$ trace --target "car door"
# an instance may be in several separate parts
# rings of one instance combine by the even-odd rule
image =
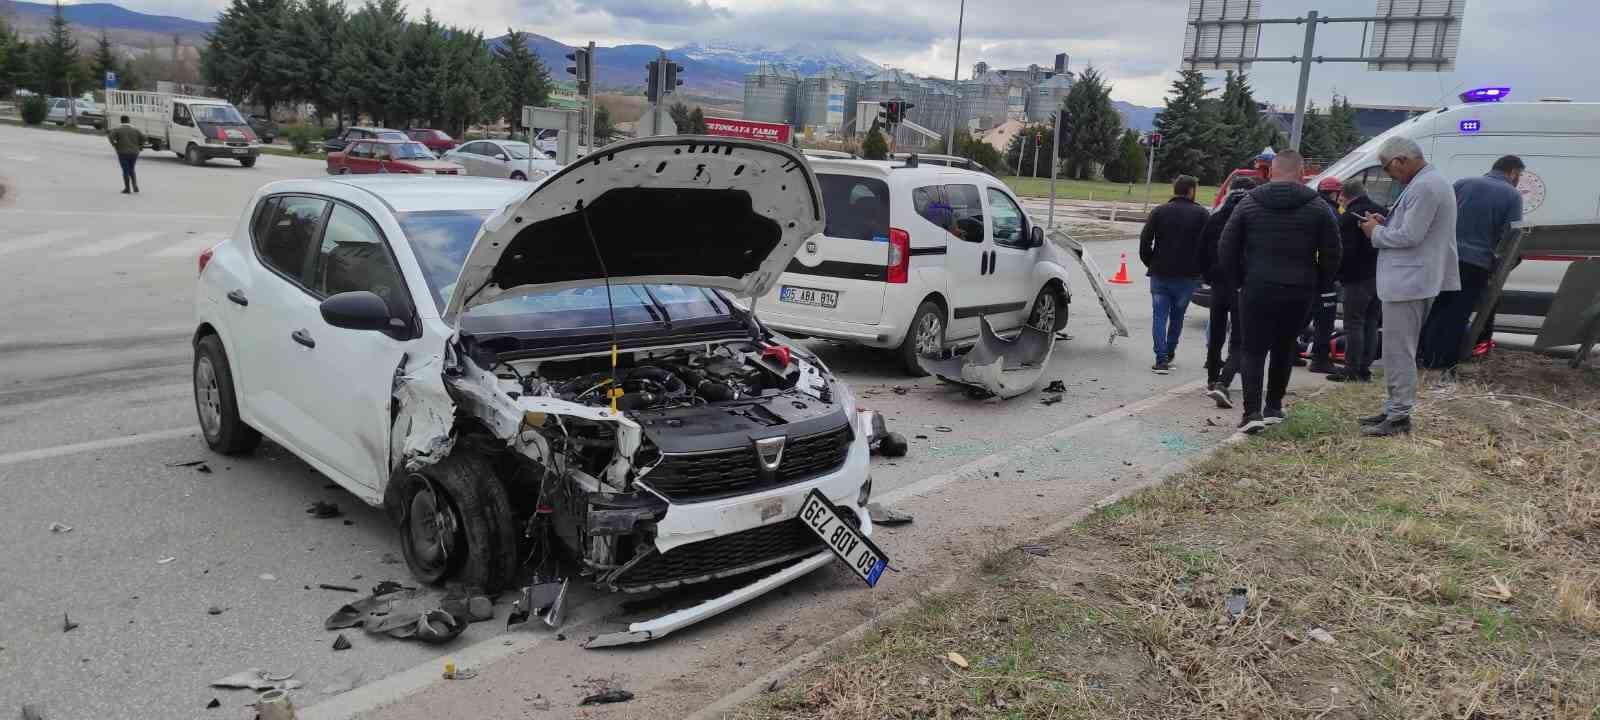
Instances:
[[[365,142],[356,141],[348,143],[344,149],[343,168],[350,174],[368,172],[363,165],[368,148]]]
[[[510,154],[501,146],[497,143],[485,143],[487,154],[483,159],[487,171],[486,176],[498,178],[509,178],[511,171]]]
[[[393,159],[391,155],[389,144],[382,142],[369,142],[368,172],[384,174],[396,171],[391,166]]]
[[[950,236],[947,246],[946,264],[947,288],[952,306],[949,338],[960,339],[976,336],[978,332],[978,318],[996,312],[995,304],[1005,295],[994,288],[990,274],[995,258],[985,215],[982,194],[977,184],[949,183],[941,186],[944,216],[947,220],[946,230]]]
[[[280,371],[288,382],[283,395],[294,408],[296,442],[326,465],[361,486],[375,489],[389,470],[389,412],[394,370],[411,347],[419,326],[408,289],[391,248],[375,222],[364,211],[335,200],[327,213],[301,292],[290,293],[281,308],[289,331],[280,341]],[[370,291],[383,299],[394,317],[403,318],[403,326],[390,331],[352,330],[329,326],[320,314],[320,302],[336,294],[354,291]]]
[[[483,176],[487,174],[481,162],[485,143],[479,141],[466,144],[459,148],[453,159],[464,167],[467,175],[476,176]]]
[[[996,308],[989,316],[995,329],[1007,329],[1020,326],[1025,320],[1037,288],[1032,287],[1037,253],[1028,238],[1028,225],[1026,217],[1017,204],[1002,190],[991,185],[984,188],[991,239],[989,276],[986,283],[996,292],[991,304]]]
[[[267,221],[258,224],[252,238],[253,257],[248,287],[229,292],[229,299],[243,309],[234,328],[236,352],[231,361],[242,366],[242,381],[236,391],[262,431],[274,438],[299,448],[298,437],[304,433],[305,422],[291,397],[293,384],[299,380],[283,371],[299,359],[290,335],[298,328],[289,314],[298,296],[306,294],[305,281],[329,203],[323,198],[301,195],[282,195],[272,198]]]

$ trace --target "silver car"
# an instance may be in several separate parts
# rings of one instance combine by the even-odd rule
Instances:
[[[478,140],[465,143],[445,153],[441,159],[456,163],[464,167],[467,174],[473,176],[520,180],[539,180],[558,171],[559,166],[540,152],[530,159],[529,144],[520,141],[502,140]]]

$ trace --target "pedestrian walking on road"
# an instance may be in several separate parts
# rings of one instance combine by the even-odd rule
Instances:
[[[108,138],[117,155],[121,168],[124,187],[121,193],[126,194],[139,192],[135,166],[140,153],[145,143],[145,136],[130,124],[128,115],[121,115],[119,126],[108,132]]]
[[[1152,331],[1155,360],[1152,371],[1158,374],[1168,374],[1178,345],[1187,308],[1206,268],[1207,253],[1202,234],[1209,215],[1207,210],[1195,202],[1198,178],[1182,174],[1174,182],[1172,199],[1152,211],[1141,233],[1139,254],[1149,276],[1153,310]]]
[[[1455,232],[1460,290],[1441,292],[1428,315],[1420,343],[1424,368],[1443,370],[1451,374],[1459,361],[1459,350],[1471,315],[1492,273],[1495,263],[1495,250],[1512,223],[1522,220],[1522,197],[1517,188],[1525,163],[1514,154],[1498,158],[1487,175],[1462,179],[1455,182],[1456,220]]]
[[[1376,287],[1382,306],[1382,351],[1387,397],[1383,413],[1359,419],[1363,436],[1390,436],[1409,432],[1418,383],[1417,352],[1423,325],[1433,301],[1441,292],[1461,289],[1455,229],[1457,208],[1453,187],[1439,170],[1427,162],[1419,145],[1410,139],[1397,137],[1383,142],[1377,155],[1386,174],[1405,187],[1394,208],[1392,218],[1370,212],[1360,226],[1378,252]]]
[[[1360,226],[1368,213],[1380,213],[1384,210],[1369,198],[1364,183],[1357,177],[1343,182],[1341,195],[1344,211],[1340,217],[1339,226],[1342,245],[1342,257],[1338,275],[1341,284],[1344,310],[1345,365],[1343,371],[1328,375],[1326,379],[1336,382],[1371,382],[1370,367],[1376,354],[1381,307],[1377,298],[1376,279],[1378,253]]]
[[[1239,322],[1238,286],[1233,285],[1220,263],[1219,246],[1222,232],[1237,206],[1257,184],[1250,177],[1237,177],[1232,182],[1230,191],[1222,206],[1210,216],[1202,233],[1208,254],[1207,271],[1204,277],[1211,287],[1207,344],[1207,395],[1221,408],[1228,409],[1233,407],[1230,389],[1240,363],[1241,329]],[[1225,343],[1227,348],[1226,360],[1221,356]]]
[[[1310,320],[1312,330],[1311,357],[1308,370],[1313,373],[1330,374],[1338,372],[1332,360],[1332,337],[1336,320],[1339,289],[1336,276],[1328,286],[1320,288],[1317,300],[1313,302]],[[1340,216],[1340,196],[1343,185],[1336,178],[1328,177],[1319,182],[1317,191],[1334,215],[1336,225]]]
[[[1241,367],[1244,407],[1239,429],[1252,434],[1285,418],[1282,403],[1297,354],[1297,338],[1319,289],[1331,284],[1340,262],[1341,248],[1333,212],[1316,192],[1302,184],[1303,158],[1297,151],[1285,150],[1274,158],[1267,183],[1252,190],[1234,211],[1223,231],[1218,253],[1224,271],[1240,289],[1240,312],[1243,331]]]

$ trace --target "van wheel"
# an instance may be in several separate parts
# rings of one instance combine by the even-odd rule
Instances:
[[[944,348],[945,328],[945,314],[938,304],[930,301],[923,301],[914,314],[906,335],[898,351],[904,368],[908,374],[914,377],[922,377],[928,374],[921,364],[921,358],[937,356]]]
[[[514,171],[516,172],[511,173],[510,178],[512,180],[520,181],[524,181],[527,179],[525,174],[519,171]]]
[[[190,165],[197,166],[204,164],[204,159],[201,155],[197,146],[191,144],[187,146],[184,156],[185,161]]]
[[[480,588],[491,594],[511,584],[516,555],[514,523],[505,490],[500,484],[489,461],[480,454],[464,450],[433,465],[406,475],[402,481],[399,533],[403,554],[413,575],[422,583],[437,584],[449,580]]]
[[[251,157],[246,157],[244,158],[240,158],[239,161],[242,166],[246,168],[251,168],[256,164],[257,158]]]
[[[237,397],[231,376],[231,369],[219,336],[209,334],[196,344],[193,365],[193,386],[197,414],[204,438],[211,450],[228,455],[248,453],[259,445],[261,438],[259,433],[242,421],[238,413]]]
[[[1067,304],[1063,301],[1061,292],[1052,286],[1048,285],[1041,289],[1034,302],[1027,321],[1029,326],[1050,332],[1057,332],[1065,328],[1067,320]]]

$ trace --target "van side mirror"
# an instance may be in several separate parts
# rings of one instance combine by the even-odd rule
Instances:
[[[343,329],[360,330],[392,331],[404,327],[404,321],[397,318],[393,318],[384,300],[373,292],[367,291],[350,291],[333,295],[322,301],[319,307],[322,317],[329,325]]]
[[[1043,246],[1045,237],[1043,228],[1035,225],[1030,228],[1030,244],[1033,248]]]

